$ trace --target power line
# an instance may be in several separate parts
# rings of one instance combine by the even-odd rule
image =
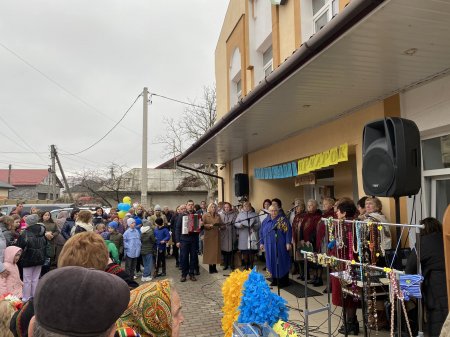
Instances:
[[[126,116],[140,97],[141,95],[142,97],[142,93],[140,93],[136,98],[131,105],[126,111],[123,115],[109,131],[103,136],[98,140],[88,147],[80,151],[73,153],[69,153],[66,155],[78,155],[82,153],[87,151],[99,143],[111,133],[120,123]]]
[[[82,98],[78,96],[58,82],[22,57],[17,53],[11,49],[1,42],[0,41],[0,46],[2,47],[32,69],[37,72],[46,79],[55,85],[63,91],[83,104],[89,108],[95,111],[108,119],[111,117],[109,116]],[[125,126],[121,126],[134,134],[136,132]]]
[[[210,109],[210,107],[197,105],[192,103],[187,102],[172,98],[158,94],[154,93],[150,93],[151,96],[155,96],[160,97],[164,99],[176,102],[182,104],[186,105],[203,109]],[[216,111],[216,109],[211,109],[214,111]]]
[[[0,151],[0,154],[37,154],[35,153],[43,154],[47,154],[47,152],[39,152],[23,151]],[[16,145],[20,145],[21,144],[15,143]]]
[[[23,139],[20,134],[15,131],[14,128],[11,127],[4,118],[0,115],[0,120],[2,120],[5,125],[23,142],[26,146],[44,162],[45,162],[45,160],[40,154],[36,152],[36,150]]]

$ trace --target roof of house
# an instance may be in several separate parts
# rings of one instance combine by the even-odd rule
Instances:
[[[49,175],[48,169],[12,169],[11,171],[10,184],[16,186],[32,186],[41,184],[45,178]],[[0,169],[0,181],[8,181],[8,169]]]
[[[3,181],[0,181],[0,189],[15,189],[15,187]]]

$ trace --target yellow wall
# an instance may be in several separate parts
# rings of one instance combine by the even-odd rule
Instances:
[[[346,116],[316,128],[308,130],[298,135],[277,143],[248,155],[250,182],[250,188],[251,200],[259,203],[268,195],[278,195],[285,202],[290,200],[292,192],[277,187],[276,181],[268,183],[264,180],[257,180],[253,179],[253,174],[254,168],[265,167],[298,159],[321,152],[339,144],[346,143],[350,145],[355,145],[356,160],[357,164],[359,194],[363,195],[362,181],[360,174],[362,165],[361,158],[362,131],[365,124],[369,121],[384,117],[384,106],[381,101],[380,103],[376,103],[369,107]],[[346,163],[342,167],[338,167],[336,171],[338,179],[337,188],[335,192],[337,196],[347,195],[352,196],[353,192],[352,187],[345,187],[346,183],[351,181],[351,173],[346,168]],[[352,128],[347,127],[351,124]]]
[[[345,7],[350,1],[351,0],[340,0],[339,7],[339,11],[342,11]]]
[[[294,1],[289,1],[283,6],[279,6],[279,17],[278,21],[279,41],[279,57],[280,63],[283,63],[285,59],[289,57],[300,45],[301,36],[300,25],[300,0],[292,0]],[[274,68],[280,64],[274,62]]]
[[[216,83],[217,109],[218,119],[227,113],[229,104],[228,93],[228,76],[230,64],[227,58],[227,41],[241,18],[245,14],[246,6],[246,1],[236,0],[230,0],[229,4],[222,28],[217,44],[215,52],[215,71]],[[241,49],[241,56],[244,52]]]
[[[8,198],[8,191],[10,190],[6,189],[0,189],[0,199],[3,199]]]

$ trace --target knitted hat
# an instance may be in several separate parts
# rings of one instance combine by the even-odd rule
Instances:
[[[40,279],[35,293],[34,302],[35,316],[38,323],[46,330],[59,334],[83,337],[90,337],[97,336],[109,330],[127,307],[130,299],[130,292],[126,282],[120,278],[100,270],[89,269],[76,266],[55,269]]]
[[[108,226],[109,227],[110,227],[116,230],[118,229],[118,223],[114,221],[113,221],[109,223]]]
[[[27,216],[25,220],[25,221],[27,225],[27,226],[31,226],[37,224],[39,221],[39,216],[37,214],[33,214],[28,216]]]
[[[134,218],[131,218],[127,219],[127,224],[129,227],[132,223],[136,223],[136,220]]]
[[[162,210],[160,205],[155,205],[154,210],[155,211],[161,211]]]

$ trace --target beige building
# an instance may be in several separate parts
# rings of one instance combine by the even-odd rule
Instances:
[[[211,130],[180,157],[181,163],[215,163],[225,167],[218,172],[224,181],[224,199],[236,203],[234,178],[237,173],[248,173],[250,184],[249,198],[258,210],[264,199],[277,197],[282,200],[285,209],[289,209],[294,197],[321,199],[325,196],[341,197],[348,196],[356,200],[364,195],[362,180],[362,132],[366,123],[389,116],[406,117],[416,122],[421,132],[422,144],[431,138],[436,138],[430,145],[439,171],[427,172],[422,177],[423,196],[421,201],[426,204],[425,215],[443,216],[443,211],[450,201],[450,175],[448,162],[450,125],[449,81],[450,57],[450,13],[445,3],[416,0],[365,1],[329,0],[284,0],[281,5],[274,5],[268,0],[230,0],[215,52],[218,122]],[[413,204],[402,197],[402,221],[407,222]],[[393,199],[383,199],[383,210],[394,221]],[[437,206],[436,201],[439,190],[443,197]],[[329,154],[337,155],[338,160],[330,160]],[[430,178],[430,174],[436,174],[439,178]]]

